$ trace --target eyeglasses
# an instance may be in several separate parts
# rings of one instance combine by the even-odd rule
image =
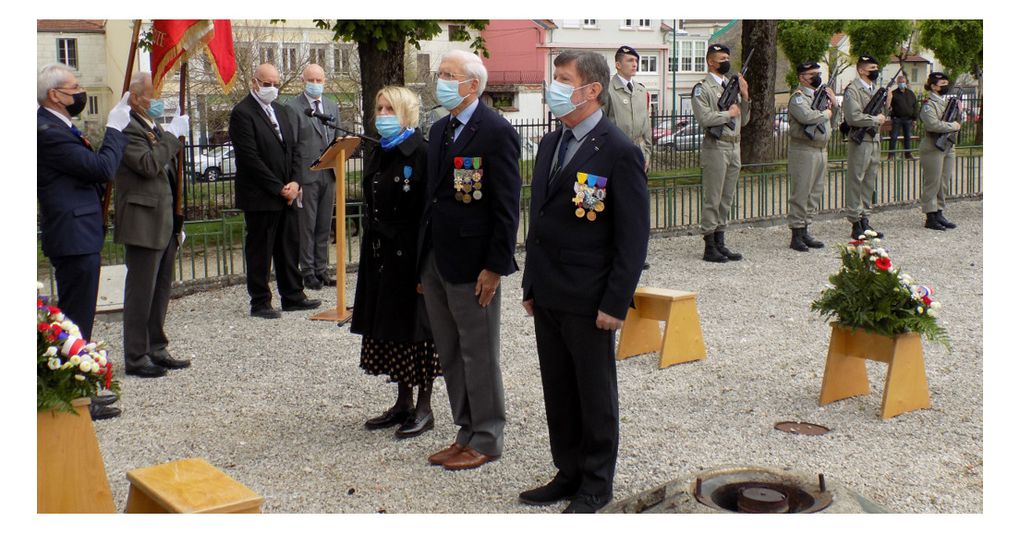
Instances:
[[[454,80],[458,78],[464,78],[468,77],[464,74],[457,74],[446,72],[439,72],[435,74],[436,78],[444,80]]]
[[[282,86],[279,82],[275,83],[266,82],[262,81],[257,78],[253,79],[262,87],[266,88],[270,87],[274,87],[278,89]]]
[[[72,86],[65,86],[54,88],[54,90],[56,90],[62,93],[67,94],[69,93],[64,93],[64,90],[69,90],[75,92],[79,91],[81,88],[80,84],[76,84]]]

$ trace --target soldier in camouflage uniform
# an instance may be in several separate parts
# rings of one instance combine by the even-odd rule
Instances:
[[[870,225],[868,218],[872,205],[872,199],[876,189],[881,147],[879,130],[886,119],[886,114],[868,115],[862,112],[877,89],[877,82],[880,71],[878,61],[871,56],[860,56],[856,66],[859,78],[851,82],[844,91],[843,110],[846,124],[851,127],[875,128],[875,135],[865,134],[864,141],[860,144],[848,140],[848,153],[847,157],[848,173],[846,178],[845,211],[847,219],[852,225],[851,238],[856,239],[867,230],[874,230]],[[885,106],[887,110],[890,106],[892,94],[890,91]],[[882,238],[882,232],[875,232]]]
[[[730,71],[729,48],[720,44],[713,44],[708,47],[706,57],[709,73],[702,82],[695,85],[692,95],[692,107],[696,121],[703,128],[725,125],[720,139],[716,139],[706,133],[701,150],[703,200],[701,210],[701,229],[705,243],[704,260],[719,263],[742,260],[742,255],[726,248],[724,234],[741,165],[740,146],[740,131],[750,118],[749,99],[746,81],[738,74],[729,78],[724,77]],[[725,83],[739,83],[740,95],[738,102],[725,111],[719,111],[717,105]],[[731,129],[728,124],[732,118],[734,125]]]
[[[823,248],[824,244],[810,235],[808,229],[818,208],[825,183],[828,159],[827,146],[832,130],[833,117],[837,109],[835,96],[829,87],[822,87],[819,63],[808,62],[797,65],[799,87],[794,91],[788,108],[790,141],[789,145],[788,166],[791,188],[788,206],[788,225],[792,233],[790,248],[804,252],[812,248]],[[826,91],[829,96],[829,108],[821,111],[811,109],[812,102],[818,90]]]
[[[920,146],[922,171],[921,206],[926,216],[925,228],[943,231],[947,229],[956,228],[955,224],[947,220],[943,215],[945,204],[945,198],[954,169],[955,159],[955,145],[961,125],[957,122],[946,122],[942,121],[948,102],[947,94],[951,85],[946,74],[939,72],[934,72],[929,75],[925,88],[929,95],[923,103],[920,117],[925,133]],[[935,146],[935,142],[942,133],[951,133],[944,151],[940,150]]]

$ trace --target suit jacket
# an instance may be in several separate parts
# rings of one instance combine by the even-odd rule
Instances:
[[[650,229],[648,188],[640,149],[604,116],[596,125],[550,186],[549,179],[554,155],[563,127],[545,135],[540,143],[535,162],[530,210],[531,222],[526,244],[526,262],[523,280],[524,299],[534,299],[536,304],[551,309],[595,317],[599,310],[619,319],[624,319],[638,283],[646,255]],[[604,211],[596,213],[595,221],[576,216],[574,198],[578,172],[606,178]]]
[[[518,270],[514,255],[519,217],[521,182],[519,169],[520,139],[514,128],[503,118],[480,102],[456,140],[442,157],[443,134],[450,119],[449,115],[436,122],[430,130],[428,152],[428,183],[425,197],[426,201],[419,237],[419,261],[433,247],[439,273],[450,283],[474,283],[483,269],[507,276]],[[482,184],[482,198],[466,204],[455,199],[454,180],[455,158],[481,158]]]
[[[176,157],[181,146],[179,140],[171,134],[161,130],[157,134],[141,117],[132,111],[131,121],[123,131],[128,140],[123,159],[115,177],[114,202],[115,207],[114,228],[114,242],[160,250],[167,247],[173,228],[174,196],[173,187],[176,181]],[[168,175],[168,164],[175,168],[172,175]]]
[[[42,233],[42,251],[49,257],[99,253],[104,243],[104,229],[102,224],[101,199],[105,184],[111,181],[120,163],[127,140],[123,132],[110,128],[106,129],[101,149],[96,153],[73,133],[69,127],[49,111],[41,107],[37,110],[37,195],[40,211],[40,226]]]
[[[302,185],[314,182],[322,178],[335,178],[333,170],[313,171],[309,169],[310,165],[315,162],[336,135],[336,131],[322,124],[318,118],[305,116],[305,110],[311,109],[307,97],[302,93],[287,102],[286,106],[290,112],[291,128],[295,136],[295,147],[300,163],[299,171],[294,179]],[[337,103],[324,97],[320,99],[322,104],[322,113],[339,117],[339,112]]]
[[[295,147],[295,137],[291,129],[292,119],[288,117],[289,111],[286,107],[275,102],[271,103],[284,140],[278,139],[269,117],[251,93],[232,109],[229,124],[229,135],[234,148],[236,160],[235,197],[237,208],[246,211],[277,211],[288,207],[286,200],[279,194],[286,184],[297,179],[300,164]]]

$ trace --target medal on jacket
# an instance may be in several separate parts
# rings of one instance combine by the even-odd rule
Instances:
[[[580,218],[584,217],[591,221],[595,221],[598,213],[604,212],[605,206],[607,178],[587,173],[578,172],[576,176],[577,181],[574,185],[575,196],[571,199],[576,207],[574,212],[576,217]]]
[[[405,165],[403,169],[404,183],[401,189],[405,192],[410,192],[410,180],[412,173],[412,167],[409,165]],[[399,177],[396,179],[399,180]]]
[[[454,180],[455,200],[468,204],[473,200],[481,200],[483,196],[482,187],[483,170],[481,169],[482,163],[482,157],[454,157]]]

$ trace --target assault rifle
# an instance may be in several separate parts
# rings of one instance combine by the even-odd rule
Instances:
[[[889,89],[895,82],[896,78],[903,70],[902,65],[895,75],[891,77],[890,81],[886,86],[879,88],[871,98],[862,111],[866,115],[876,116],[883,113],[885,109],[886,101]],[[875,127],[858,127],[846,125],[847,136],[850,140],[859,145],[864,141],[865,134],[874,136],[878,134]],[[845,130],[842,126],[840,130]]]
[[[941,119],[944,122],[959,122],[961,113],[959,104],[962,91],[958,88],[956,95],[949,99]],[[952,135],[957,132],[947,132],[938,135],[934,143],[935,147],[944,152],[947,148],[947,144],[953,144]]]
[[[717,105],[719,111],[728,111],[730,107],[737,103],[740,93],[739,82],[738,75],[734,74],[730,78],[719,99]],[[732,117],[727,124],[710,127],[706,129],[706,133],[716,139],[721,139],[723,132],[723,126],[727,127],[734,131],[736,130],[736,121]],[[744,61],[742,69],[739,77],[743,77],[747,70],[755,50],[753,48]]]
[[[830,99],[826,89],[832,87],[836,80],[836,76],[831,76],[828,82],[815,90],[814,96],[811,105],[811,110],[822,111],[829,109],[830,105]],[[829,121],[824,121],[815,125],[805,126],[804,133],[809,139],[814,140],[816,134],[824,135],[826,131],[826,123]]]

